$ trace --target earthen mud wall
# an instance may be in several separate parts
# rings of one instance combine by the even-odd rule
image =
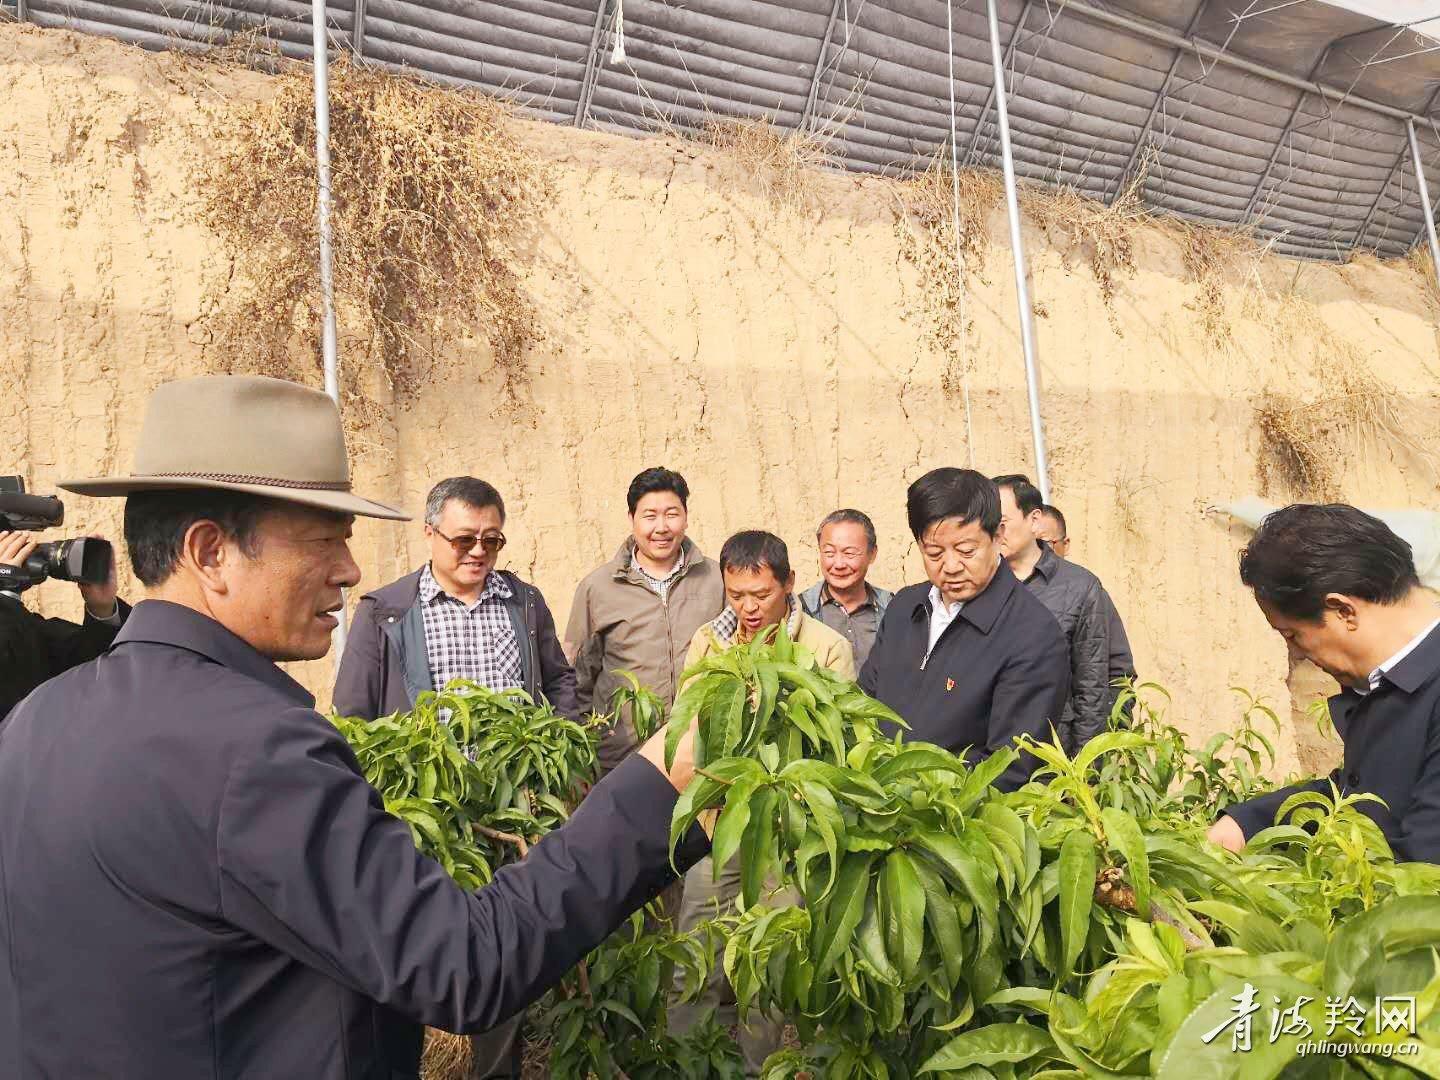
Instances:
[[[524,272],[545,332],[527,359],[528,380],[510,394],[483,344],[458,344],[411,400],[390,401],[382,379],[367,376],[382,406],[352,433],[357,487],[418,511],[429,486],[447,474],[474,473],[498,485],[510,508],[505,564],[541,586],[563,628],[575,583],[625,538],[624,486],[639,468],[665,463],[690,479],[692,537],[712,555],[731,530],[767,526],[788,539],[803,585],[815,578],[814,523],[832,508],[855,505],[875,517],[882,545],[873,580],[890,587],[919,579],[921,563],[904,527],[904,486],[931,466],[971,464],[987,472],[1033,471],[1023,368],[1003,216],[990,215],[987,260],[965,295],[972,326],[964,358],[937,354],[927,333],[925,283],[902,253],[894,182],[846,175],[816,175],[813,200],[800,210],[775,207],[724,154],[675,138],[639,140],[520,121],[524,138],[555,170],[557,194]],[[1361,257],[1338,267],[1262,257],[1225,274],[1218,293],[1226,332],[1216,335],[1176,231],[1147,225],[1135,235],[1135,273],[1122,277],[1107,308],[1083,251],[1062,251],[1039,228],[1027,228],[1054,497],[1070,519],[1074,558],[1101,576],[1125,616],[1141,673],[1169,688],[1174,716],[1197,737],[1224,729],[1236,716],[1232,685],[1262,693],[1286,718],[1280,772],[1298,767],[1304,717],[1291,718],[1287,653],[1236,579],[1236,552],[1247,534],[1206,508],[1259,490],[1262,441],[1254,406],[1264,392],[1305,396],[1337,349],[1417,409],[1420,439],[1433,439],[1440,368],[1435,297],[1416,268]],[[266,99],[269,78],[58,32],[0,27],[0,447],[0,471],[23,471],[37,492],[65,477],[127,470],[148,391],[165,379],[213,370],[210,298],[235,268],[198,221],[193,158],[214,152],[213,116]],[[1435,506],[1436,476],[1378,444],[1341,463],[1344,495],[1367,506]],[[359,522],[355,547],[370,587],[410,570],[424,558],[419,526]],[[119,504],[71,497],[67,530],[119,534]],[[77,615],[75,590],[54,583],[31,594],[46,613]],[[297,666],[297,675],[325,700],[332,669],[329,660]]]

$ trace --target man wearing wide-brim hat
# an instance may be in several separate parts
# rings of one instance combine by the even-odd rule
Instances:
[[[344,589],[360,579],[347,543],[354,515],[402,520],[400,511],[352,494],[339,415],[327,396],[277,379],[217,375],[166,384],[152,396],[130,476],[61,484],[75,493],[127,497],[124,533],[135,572],[148,591],[107,654],[38,688],[0,729],[0,1078],[103,1076],[115,1080],[193,1077],[348,1078],[415,1075],[417,1064],[389,1061],[380,1040],[389,1013],[453,1031],[485,1031],[535,998],[673,877],[667,850],[668,820],[692,767],[686,746],[667,776],[661,744],[653,742],[598,786],[568,823],[479,892],[467,893],[415,848],[407,825],[387,814],[343,739],[276,662],[321,658],[327,651]],[[702,853],[704,837],[691,834],[676,861],[682,871]]]

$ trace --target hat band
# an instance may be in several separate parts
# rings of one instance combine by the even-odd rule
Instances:
[[[131,474],[133,479],[197,479],[229,484],[242,484],[290,489],[346,492],[350,491],[349,481],[336,482],[295,480],[240,474],[204,472],[164,472],[141,475]]]

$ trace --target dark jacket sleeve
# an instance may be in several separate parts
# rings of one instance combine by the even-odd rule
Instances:
[[[539,657],[539,680],[541,692],[557,713],[573,720],[579,719],[581,715],[577,694],[576,674],[566,657],[557,635],[553,615],[539,590],[535,590],[537,621],[537,645]]]
[[[1307,791],[1330,794],[1332,782],[1339,789],[1342,785],[1341,770],[1337,769],[1328,777],[1288,786],[1226,808],[1223,813],[1236,821],[1247,841],[1257,833],[1276,824],[1276,817],[1281,807],[1291,796]]]
[[[39,631],[47,643],[51,661],[50,669],[44,677],[49,678],[61,674],[75,666],[97,658],[109,648],[131,610],[129,605],[118,599],[119,625],[93,618],[87,609],[82,623],[78,624],[63,619],[49,618],[39,622]]]
[[[1110,649],[1108,613],[1103,602],[1103,591],[1098,582],[1091,581],[1077,612],[1077,619],[1070,644],[1072,725],[1072,754],[1106,729],[1111,701],[1109,682]]]
[[[27,609],[17,600],[0,597],[0,721],[4,719],[18,703],[40,684],[104,653],[113,642],[119,627],[86,615],[82,624],[59,618],[45,618]],[[122,601],[117,601],[122,625],[131,608]]]
[[[1038,638],[1002,670],[994,691],[986,746],[973,748],[970,756],[977,761],[987,758],[996,751],[1011,745],[1017,736],[1027,733],[1038,741],[1050,741],[1052,724],[1058,729],[1061,715],[1069,694],[1070,671],[1067,643],[1057,624],[1052,637]],[[999,790],[1008,791],[1017,789],[1027,781],[1038,763],[1032,755],[1021,754],[994,784]]]
[[[662,773],[637,755],[593,788],[566,825],[544,838],[522,862],[502,868],[491,884],[475,893],[464,892],[435,861],[417,853],[408,826],[384,811],[380,797],[361,777],[353,753],[330,724],[311,710],[293,709],[283,715],[263,740],[232,764],[221,800],[217,838],[221,910],[225,920],[377,1002],[422,1023],[460,1033],[486,1031],[535,1000],[630,914],[672,881],[667,838],[676,792]],[[675,857],[679,870],[693,864],[709,845],[694,828]]]
[[[383,674],[382,665],[384,661],[381,634],[375,614],[375,602],[369,597],[360,599],[350,625],[344,652],[341,659],[332,698],[333,709],[340,715],[374,720],[381,715]]]
[[[1440,864],[1440,711],[1431,716],[1423,756],[1409,802],[1399,818],[1393,844],[1396,859],[1400,861],[1414,861]]]

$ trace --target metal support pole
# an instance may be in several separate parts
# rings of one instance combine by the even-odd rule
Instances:
[[[995,96],[995,87],[992,86],[978,114],[975,127],[963,156],[964,165],[968,166],[975,159],[982,135],[985,117],[988,113]],[[1007,46],[1004,62],[1007,69],[1011,63],[1021,35],[1025,28],[1032,6],[1033,0],[1026,0],[1015,25],[1015,29]]]
[[[332,201],[329,144],[330,129],[328,99],[328,39],[325,0],[312,0],[312,34],[318,194],[317,205],[319,243],[319,271],[323,310],[322,351],[325,391],[340,409],[340,395],[338,377],[337,339],[332,260]],[[333,644],[337,660],[344,650],[346,639],[346,613],[342,607],[333,636]]]
[[[18,22],[27,22],[29,17],[28,4],[28,0],[17,0],[16,14]]]
[[[1440,275],[1440,240],[1438,240],[1418,139],[1413,121],[1407,119],[1407,129],[1420,198],[1425,230],[1428,235],[1430,250],[1436,273]]]
[[[995,0],[987,0],[997,120],[1001,141],[1002,161],[1019,311],[1019,323],[1026,370],[1027,388],[1038,487],[1045,502],[1051,501],[1045,444],[1039,405],[1040,390],[1031,305],[1028,288],[1009,123],[1003,58]]]
[[[352,43],[352,50],[357,58],[363,58],[364,54],[365,40],[366,0],[354,0],[353,15],[353,24],[351,37]]]

